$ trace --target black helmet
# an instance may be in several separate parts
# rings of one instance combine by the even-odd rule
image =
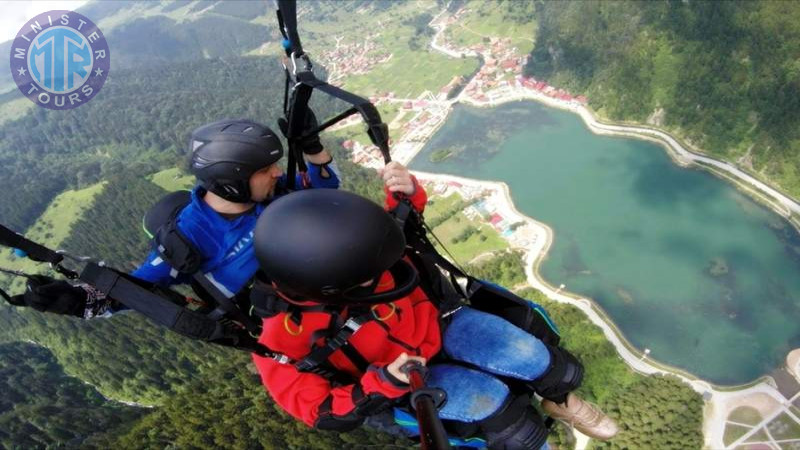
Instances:
[[[372,201],[348,192],[330,189],[312,189],[293,192],[272,202],[259,218],[255,230],[254,245],[256,256],[262,269],[280,291],[292,299],[301,301],[310,300],[330,304],[372,304],[388,302],[409,294],[418,283],[418,275],[414,268],[402,259],[405,249],[405,238],[399,226],[389,214]],[[374,292],[380,277],[387,270],[391,271],[396,286],[390,291],[378,293]],[[361,287],[367,281],[372,281],[371,286]]]
[[[276,134],[266,126],[247,120],[228,120],[219,121],[202,126],[193,131],[190,144],[192,150],[191,171],[202,183],[207,190],[227,200],[238,203],[247,203],[251,201],[251,193],[249,187],[249,180],[252,174],[278,161],[283,156],[283,148]]]

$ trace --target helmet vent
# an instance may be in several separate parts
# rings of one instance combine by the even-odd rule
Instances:
[[[198,140],[194,140],[192,143],[192,151],[194,151],[205,143],[205,142]]]
[[[252,130],[253,130],[253,127],[251,126],[246,127],[243,131],[243,133],[247,133]]]

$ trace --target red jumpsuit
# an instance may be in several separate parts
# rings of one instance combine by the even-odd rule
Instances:
[[[310,426],[315,426],[322,419],[348,416],[366,396],[380,395],[390,399],[398,398],[408,392],[408,386],[398,382],[383,369],[402,353],[421,356],[429,359],[441,350],[441,336],[436,308],[418,286],[410,295],[390,303],[372,306],[372,312],[377,319],[366,323],[349,338],[348,343],[370,364],[366,372],[361,372],[339,348],[328,360],[335,368],[354,376],[359,381],[354,384],[332,387],[331,383],[320,375],[298,371],[292,364],[281,364],[271,359],[253,355],[254,361],[263,383],[271,396],[288,413]],[[303,312],[298,326],[285,312],[265,319],[259,342],[298,361],[311,352],[314,334],[320,335],[328,329],[332,314],[325,312]],[[415,193],[409,198],[414,208],[422,212],[428,196],[414,177]],[[385,291],[395,286],[391,275],[385,271],[375,291]],[[398,203],[387,190],[386,208],[393,209]],[[322,344],[325,337],[320,337],[315,343]]]

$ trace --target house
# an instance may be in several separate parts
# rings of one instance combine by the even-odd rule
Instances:
[[[501,68],[508,70],[509,70],[513,69],[517,67],[518,63],[516,60],[512,59],[507,59],[501,63]]]

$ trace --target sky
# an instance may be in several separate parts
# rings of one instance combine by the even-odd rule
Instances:
[[[50,0],[28,1],[16,1],[0,0],[0,42],[5,42],[13,39],[24,24],[31,18],[40,13],[52,10],[74,10],[88,1],[84,0],[64,0],[54,1]]]

